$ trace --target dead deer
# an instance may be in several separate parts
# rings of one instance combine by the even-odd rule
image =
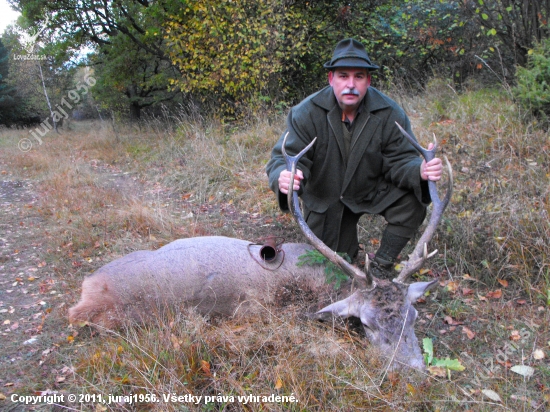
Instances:
[[[360,319],[369,340],[389,358],[392,370],[405,366],[422,370],[425,366],[414,330],[417,312],[413,305],[436,281],[414,283],[408,286],[404,283],[434,252],[428,256],[426,245],[433,235],[451,195],[452,181],[450,166],[447,161],[449,172],[449,183],[447,193],[443,201],[439,199],[434,182],[429,182],[433,205],[433,210],[427,227],[405,266],[397,278],[391,281],[376,278],[352,265],[329,248],[312,233],[302,217],[297,193],[289,191],[289,204],[295,219],[308,241],[329,260],[339,266],[352,279],[339,292],[339,300],[331,299],[327,292],[324,269],[321,265],[297,267],[298,259],[313,247],[303,243],[283,244],[274,258],[267,260],[261,253],[262,248],[247,241],[228,237],[210,236],[176,240],[155,251],[137,251],[115,260],[99,269],[83,281],[81,300],[69,310],[69,321],[76,324],[86,323],[106,328],[115,328],[127,321],[146,322],[149,315],[164,307],[177,308],[183,305],[194,308],[201,314],[231,316],[248,313],[262,306],[275,304],[282,290],[293,289],[292,285],[300,284],[318,296],[319,303],[334,302],[327,306],[316,304],[316,309],[323,308],[308,316],[313,319],[326,320],[336,317],[355,317]],[[294,173],[299,159],[314,144],[315,140],[294,158],[284,153],[288,168]],[[430,152],[422,148],[403,130],[405,135],[427,160],[434,156],[435,146]]]

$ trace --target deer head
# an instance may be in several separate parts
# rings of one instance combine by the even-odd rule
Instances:
[[[344,318],[355,317],[361,319],[367,338],[389,358],[391,369],[399,369],[405,366],[421,370],[425,368],[424,362],[414,330],[414,323],[418,313],[413,304],[437,281],[425,282],[418,282],[408,285],[404,282],[422,266],[423,262],[438,251],[427,254],[427,244],[432,237],[451,196],[452,190],[452,169],[446,157],[449,179],[447,186],[447,192],[443,200],[439,198],[435,182],[428,181],[433,208],[428,225],[398,277],[391,281],[379,279],[349,263],[323,243],[310,229],[304,219],[300,208],[298,194],[293,191],[293,185],[289,184],[288,201],[291,211],[302,232],[311,244],[329,260],[340,267],[353,281],[353,292],[346,298],[323,308],[310,317],[325,321],[335,316]],[[286,153],[285,146],[287,134],[283,142],[282,150],[288,169],[291,173],[290,182],[293,182],[298,161],[315,143],[316,138],[296,156],[291,156]],[[428,161],[434,158],[437,145],[434,136],[434,146],[430,151],[423,148],[396,123],[403,134],[424,157]],[[369,268],[368,259],[364,267]]]

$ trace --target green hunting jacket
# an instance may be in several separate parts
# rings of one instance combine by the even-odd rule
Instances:
[[[361,113],[355,121],[347,165],[345,160],[341,112],[331,87],[327,86],[292,108],[287,119],[287,128],[273,149],[271,158],[266,167],[270,188],[276,193],[281,210],[288,211],[287,196],[278,191],[278,176],[286,166],[281,150],[284,135],[288,132],[286,151],[294,156],[317,136],[316,144],[299,160],[298,168],[305,174],[299,194],[304,204],[304,215],[307,220],[307,213],[313,211],[319,213],[343,209],[344,204],[354,213],[379,214],[407,192],[413,192],[420,202],[427,205],[430,201],[427,183],[420,178],[420,167],[422,160],[417,152],[395,125],[396,120],[413,137],[409,120],[401,106],[371,86],[368,90]]]

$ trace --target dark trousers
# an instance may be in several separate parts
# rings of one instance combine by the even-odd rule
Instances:
[[[306,211],[306,222],[313,232],[330,248],[339,252],[345,252],[352,258],[357,255],[359,247],[357,231],[357,224],[362,214],[354,213],[342,203],[341,202],[331,207],[324,213]],[[392,234],[411,239],[426,217],[426,208],[413,194],[409,193],[400,198],[380,214],[384,217],[387,223],[386,230]]]

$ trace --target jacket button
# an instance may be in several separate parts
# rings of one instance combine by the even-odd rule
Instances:
[[[342,196],[340,196],[340,200],[343,200],[344,197]]]

